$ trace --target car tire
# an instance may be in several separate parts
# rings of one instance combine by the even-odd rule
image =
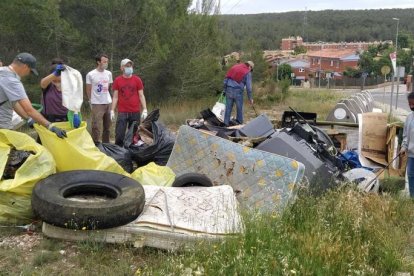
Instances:
[[[172,185],[172,187],[186,187],[197,186],[208,187],[212,187],[213,185],[212,181],[206,176],[204,174],[194,173],[185,173],[185,174],[178,176],[174,181]]]
[[[103,229],[115,227],[129,223],[135,220],[143,210],[145,202],[145,193],[141,184],[134,180],[123,175],[103,171],[89,170],[77,170],[54,174],[38,182],[33,189],[32,198],[32,208],[34,214],[45,222],[55,226],[73,229],[91,230],[96,229]]]

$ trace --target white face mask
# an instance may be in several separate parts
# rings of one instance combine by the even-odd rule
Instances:
[[[131,67],[125,67],[124,70],[124,74],[128,76],[132,75],[133,71],[133,68]]]

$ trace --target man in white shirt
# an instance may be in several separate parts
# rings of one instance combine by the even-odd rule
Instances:
[[[97,67],[86,75],[86,90],[89,101],[91,105],[92,121],[92,135],[93,141],[97,144],[101,142],[104,143],[109,143],[111,120],[110,114],[112,100],[110,92],[112,81],[113,83],[112,73],[107,70],[109,58],[105,54],[101,54],[95,57]]]

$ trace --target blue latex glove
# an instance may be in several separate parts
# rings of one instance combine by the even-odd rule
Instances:
[[[34,128],[34,124],[35,122],[30,116],[27,120],[27,124],[30,128]]]
[[[57,64],[57,65],[54,71],[53,70],[53,75],[57,76],[57,77],[61,75],[61,72],[65,70],[66,69],[64,65],[62,64]]]
[[[67,137],[66,132],[66,131],[59,128],[55,126],[49,126],[49,130],[52,132],[53,132],[60,138],[62,138]]]
[[[73,126],[74,128],[78,128],[79,127],[81,123],[80,118],[78,113],[74,113],[73,120]]]

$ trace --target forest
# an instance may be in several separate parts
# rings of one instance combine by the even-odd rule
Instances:
[[[337,42],[374,41],[395,40],[397,23],[393,18],[399,18],[399,32],[414,34],[414,9],[381,9],[377,10],[347,10],[301,11],[267,14],[237,15],[224,15],[220,16],[220,29],[226,33],[232,49],[239,50],[244,49],[250,45],[253,41],[262,49],[269,49],[270,50],[280,48],[281,39],[291,36],[302,36],[305,42],[316,42],[320,41],[329,42]]]
[[[82,1],[72,0],[2,0],[0,12],[0,58],[4,64],[9,64],[18,52],[31,52],[38,60],[38,65],[41,76],[48,74],[50,62],[55,57],[63,58],[69,66],[77,69],[84,75],[95,67],[94,57],[99,53],[106,53],[110,59],[109,69],[113,72],[114,77],[120,74],[119,63],[124,57],[135,61],[135,71],[144,81],[146,96],[151,100],[161,101],[168,99],[196,98],[215,93],[220,87],[226,68],[221,65],[222,56],[234,51],[242,51],[244,60],[253,60],[257,65],[254,76],[255,80],[260,80],[266,65],[262,59],[262,51],[266,49],[276,49],[280,47],[281,38],[293,35],[303,36],[305,41],[358,41],[391,40],[395,39],[396,23],[392,18],[399,18],[400,31],[412,34],[414,9],[369,10],[353,11],[307,11],[305,20],[305,11],[269,14],[249,15],[221,15],[213,0],[203,0],[198,10],[190,9],[192,0],[94,0]],[[34,84],[40,81],[32,76],[27,82]]]

